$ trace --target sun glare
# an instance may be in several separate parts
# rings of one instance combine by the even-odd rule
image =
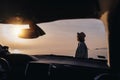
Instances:
[[[30,27],[27,25],[15,25],[9,24],[7,25],[2,25],[5,27],[2,27],[2,33],[3,35],[6,39],[7,40],[15,42],[21,42],[25,41],[25,40],[18,37],[19,35],[22,31],[20,30],[25,29]]]
[[[21,32],[21,28],[18,24],[17,26],[13,28],[12,34],[16,36],[18,36]]]

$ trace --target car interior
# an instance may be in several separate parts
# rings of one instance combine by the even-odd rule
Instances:
[[[6,41],[4,37],[0,35],[1,39],[0,44],[0,80],[69,80],[67,79],[74,80],[120,80],[120,69],[119,60],[120,62],[119,53],[119,41],[120,41],[118,36],[120,31],[119,32],[120,21],[119,23],[120,15],[120,1],[118,0],[81,0],[77,1],[73,0],[62,0],[58,1],[54,0],[19,0],[4,0],[0,1],[0,34],[5,33],[5,37],[11,37],[6,39],[11,39],[11,43],[10,41],[5,43],[5,41]],[[55,37],[57,41],[55,42],[53,38],[54,45],[53,43],[49,43],[48,45],[40,43],[44,48],[40,47],[38,43],[42,42],[41,38],[42,39],[47,42],[51,41],[51,38],[43,37],[48,34],[49,34],[49,30],[53,28],[55,24],[55,30],[51,31],[52,32],[56,31],[58,34],[61,30],[65,31],[61,33],[64,33],[70,36],[72,35],[66,32],[68,31],[66,30],[70,29],[70,25],[65,28],[61,29],[63,25],[61,24],[68,25],[72,24],[73,23],[68,21],[63,22],[61,21],[68,20],[75,20],[73,19],[77,19],[75,23],[80,24],[82,20],[83,21],[85,25],[82,25],[84,29],[84,27],[90,24],[86,22],[90,20],[100,21],[103,22],[106,35],[108,51],[107,53],[107,57],[102,55],[97,55],[97,59],[92,57],[86,58],[76,58],[73,56],[68,56],[69,54],[65,51],[66,47],[65,43],[69,42],[71,40],[64,42],[66,41],[63,41],[59,42],[59,40],[65,39],[64,35],[59,35],[60,37],[61,38]],[[21,32],[18,37],[24,39],[23,42],[25,43],[17,42],[18,39],[13,37],[13,35],[9,36],[7,36],[13,32],[10,31],[14,31],[14,29],[9,30],[11,26],[12,25],[18,25],[18,24],[22,25],[26,25],[27,23],[27,28],[21,30]],[[31,53],[37,53],[40,48],[42,54],[21,54],[25,52],[18,51],[18,49],[16,48],[24,49],[24,51],[30,50]],[[97,26],[93,23],[94,28],[88,27],[87,26],[87,30],[93,29],[100,34],[103,32],[99,32],[101,28],[96,28],[100,26],[99,25]],[[78,31],[82,30],[77,27],[73,26],[75,28],[71,28],[71,30]],[[8,27],[6,27],[2,28],[2,24],[12,24]],[[61,49],[57,49],[56,44],[62,45]],[[44,50],[47,51],[49,50],[51,52],[48,54],[43,54]],[[56,50],[60,51],[60,55],[53,54],[53,53],[57,53]],[[72,48],[76,45],[71,46],[67,45],[67,47]],[[59,22],[59,24],[57,28],[56,27],[57,23],[53,23],[55,22]],[[96,40],[98,40],[102,37],[99,35]],[[14,52],[10,51],[14,46]],[[100,48],[94,48],[97,52]],[[26,40],[31,40],[30,42],[24,41]],[[102,50],[106,50],[106,48],[102,48]],[[92,41],[93,43],[98,42],[96,41]],[[32,45],[37,45],[37,47],[36,47]],[[80,18],[80,23],[79,21],[77,22]],[[47,25],[50,27],[45,27]],[[9,45],[12,43],[11,47]],[[34,50],[34,52],[32,48],[36,49]],[[72,53],[74,52],[70,51],[68,51]],[[63,54],[67,53],[68,55]],[[100,44],[104,45],[104,43]],[[24,45],[27,44],[28,46]],[[83,20],[86,19],[88,20]],[[39,24],[40,26],[37,25]],[[60,43],[55,43],[58,42]],[[34,47],[29,47],[32,46]],[[52,48],[53,45],[53,50]]]

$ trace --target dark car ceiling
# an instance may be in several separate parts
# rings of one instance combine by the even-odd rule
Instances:
[[[12,16],[21,16],[25,18],[30,19],[36,23],[47,22],[57,20],[64,19],[87,18],[99,18],[100,14],[99,16],[99,12],[100,10],[98,0],[81,0],[77,1],[73,0],[58,0],[60,1],[56,0],[4,0],[0,1],[0,23],[5,23],[6,20]]]

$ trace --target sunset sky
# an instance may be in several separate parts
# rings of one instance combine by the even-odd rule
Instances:
[[[22,29],[22,26],[16,25],[15,26],[11,25],[8,25],[0,24],[0,42],[2,45],[6,45],[10,47],[10,51],[14,53],[18,53],[33,54],[57,54],[66,55],[70,55],[74,56],[77,45],[76,33],[79,32],[85,32],[87,36],[86,37],[86,43],[89,49],[89,50],[93,50],[97,48],[102,49],[104,48],[105,50],[107,47],[107,38],[104,25],[101,21],[94,19],[73,19],[69,20],[62,20],[46,23],[36,24],[39,26],[46,32],[46,35],[40,37],[35,39],[22,39],[17,37],[19,31],[21,31],[18,29]],[[28,24],[23,26],[25,28],[29,28]],[[16,26],[18,27],[15,27]]]

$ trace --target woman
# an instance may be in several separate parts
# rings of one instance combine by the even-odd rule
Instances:
[[[75,57],[78,58],[88,58],[88,51],[87,47],[85,43],[85,38],[86,36],[84,32],[80,32],[82,33],[77,33],[78,46],[76,50]]]

